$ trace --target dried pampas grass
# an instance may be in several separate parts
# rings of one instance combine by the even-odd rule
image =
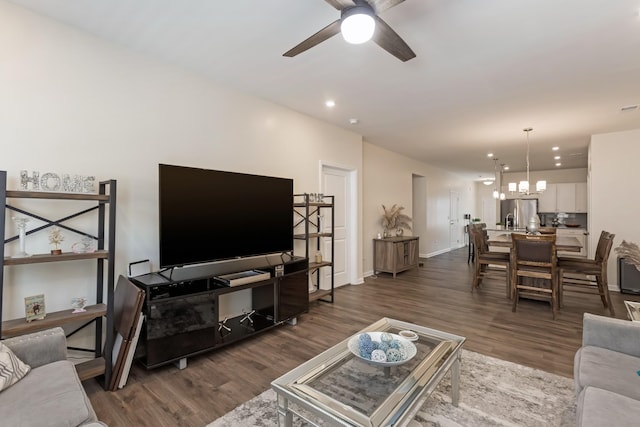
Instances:
[[[615,252],[619,257],[624,258],[624,261],[635,266],[640,272],[640,248],[637,244],[623,240],[619,246],[615,248]]]

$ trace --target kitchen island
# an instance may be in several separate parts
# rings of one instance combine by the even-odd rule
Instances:
[[[583,257],[587,257],[588,251],[587,245],[588,241],[587,237],[589,233],[587,229],[582,227],[567,227],[562,225],[555,228],[557,237],[559,242],[568,237],[572,237],[578,240],[580,247],[580,249],[576,251],[575,249],[565,250],[564,245],[558,251],[558,256]],[[509,235],[514,232],[521,233],[525,233],[527,229],[523,228],[500,227],[496,226],[495,228],[488,228],[487,232],[490,242],[500,235],[505,234]],[[500,246],[490,243],[488,244],[493,247],[490,249],[500,252],[509,252],[509,247],[505,247],[504,243]]]

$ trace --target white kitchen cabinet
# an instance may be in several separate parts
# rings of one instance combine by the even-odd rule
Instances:
[[[576,212],[576,183],[557,183],[556,200],[556,212]]]
[[[556,235],[559,236],[574,237],[579,240],[582,246],[581,252],[571,252],[559,251],[557,252],[558,256],[569,257],[579,257],[583,258],[587,257],[588,252],[587,249],[587,239],[586,230],[581,228],[575,229],[561,228],[556,229]]]
[[[587,197],[587,183],[558,183],[556,184],[548,184],[546,190],[539,195],[538,200],[538,211],[542,213],[552,213],[556,212],[573,213],[586,213],[588,208]]]
[[[556,202],[557,184],[547,184],[546,190],[539,195],[538,202],[538,212],[548,213],[557,212],[556,207]]]
[[[575,198],[575,208],[576,208],[575,212],[582,213],[587,212],[588,208],[588,200],[587,187],[587,183],[576,183]]]

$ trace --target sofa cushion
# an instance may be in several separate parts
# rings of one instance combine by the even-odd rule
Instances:
[[[577,404],[577,426],[581,427],[620,426],[629,426],[638,425],[638,420],[640,420],[640,401],[609,391],[593,387],[587,387],[580,393]]]
[[[24,379],[8,389],[2,392],[0,402],[0,414],[2,414],[2,425],[13,426],[76,426],[86,422],[94,421],[97,419],[75,370],[75,366],[70,361],[58,361],[33,369]]]
[[[598,347],[587,346],[579,349],[575,356],[574,367],[574,378],[576,386],[576,392],[580,393],[584,387],[591,386],[618,393],[640,401],[640,376],[638,372],[640,368],[640,358]]]
[[[30,370],[30,366],[24,363],[6,346],[0,342],[0,392],[21,380]]]

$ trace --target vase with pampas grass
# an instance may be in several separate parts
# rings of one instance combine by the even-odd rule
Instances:
[[[637,244],[623,240],[621,244],[615,248],[615,253],[627,263],[635,266],[638,271],[640,271],[640,248]]]

